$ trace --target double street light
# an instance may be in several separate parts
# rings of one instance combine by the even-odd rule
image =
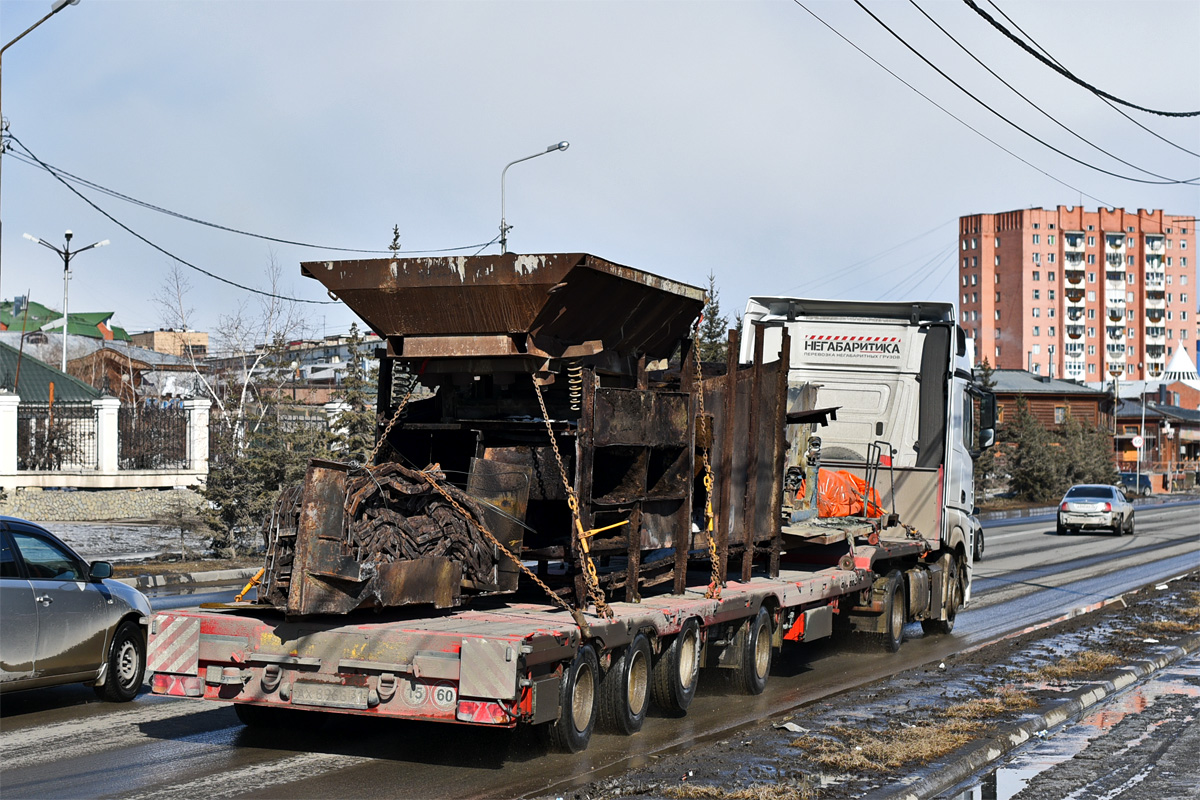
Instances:
[[[548,147],[543,151],[508,163],[502,171],[501,180],[501,207],[500,238],[501,254],[505,254],[507,250],[507,232],[512,228],[506,224],[505,215],[505,196],[504,181],[507,170],[513,165],[553,152],[566,150],[569,146],[568,141],[561,141]]]
[[[62,258],[64,265],[64,288],[62,330],[63,341],[62,346],[61,371],[65,373],[67,361],[68,309],[68,288],[70,261],[77,254],[94,248],[109,245],[109,240],[100,241],[74,251],[70,250],[70,243],[73,236],[72,231],[68,230],[64,233],[66,242],[62,249],[29,234],[25,233],[23,237],[54,251]]]

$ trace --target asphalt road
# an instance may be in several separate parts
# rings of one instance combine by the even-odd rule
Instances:
[[[981,644],[1036,623],[1058,617],[1130,589],[1200,567],[1200,513],[1196,504],[1138,510],[1136,536],[1056,536],[1052,519],[1035,519],[988,529],[985,560],[976,565],[974,598],[950,636],[925,638],[914,624],[900,653],[839,649],[827,643],[791,646],[776,661],[766,693],[753,699],[731,693],[717,680],[706,681],[686,718],[651,718],[637,737],[596,735],[587,751],[577,755],[546,754],[528,733],[336,716],[320,730],[251,731],[240,726],[230,708],[216,704],[144,694],[128,705],[101,704],[86,687],[61,687],[6,696],[0,706],[0,784],[5,798],[119,797],[443,797],[464,798],[533,795],[554,792],[620,771],[664,751],[688,747],[693,741],[734,736],[736,729],[838,691]],[[157,607],[220,600],[231,593],[154,598]]]

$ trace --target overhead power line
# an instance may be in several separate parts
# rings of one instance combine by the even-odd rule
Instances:
[[[179,257],[153,242],[125,225],[80,192],[65,179],[52,170],[21,142],[19,138],[9,132],[9,138],[19,146],[42,167],[46,169],[70,191],[103,216],[134,237],[171,259],[210,278],[250,293],[286,301],[319,305],[340,303],[340,301],[328,300],[311,300],[280,295],[241,284],[204,269]]]
[[[1105,207],[1114,208],[1120,205],[1086,192],[1041,168],[1007,148],[968,123],[922,92],[872,56],[810,9],[800,0],[791,0],[830,31],[870,61],[936,108],[981,138],[1036,172],[1084,197],[1088,198]],[[1150,217],[1137,215],[1140,220],[1157,221]]]
[[[958,89],[1002,121],[1048,149],[1080,165],[1109,176],[1137,183],[1160,185],[1192,184],[1200,178],[1193,178],[1181,180],[1151,180],[1120,174],[1092,164],[1069,154],[1023,128],[1003,115],[967,89],[931,61],[877,16],[859,0],[854,0],[855,4],[897,40],[932,69]]]
[[[1169,181],[1173,179],[1138,166],[1112,153],[1089,140],[1058,120],[993,70],[917,4],[916,0],[909,0],[910,4],[920,12],[923,16],[973,60],[1015,94],[1056,125],[1082,142],[1102,153],[1127,166],[1146,174]]]
[[[987,21],[1002,34],[1046,66],[1074,83],[1101,97],[1130,108],[1152,114],[1170,117],[1193,117],[1200,116],[1200,111],[1190,111],[1182,112],[1157,110],[1144,107],[1124,100],[1106,92],[1088,83],[1036,51],[1029,45],[1007,29],[972,0],[963,0],[964,3]]]
[[[77,183],[107,195],[159,213],[204,226],[240,235],[283,244],[322,250],[371,254],[391,254],[392,250],[384,249],[378,250],[328,246],[296,241],[247,231],[211,222],[165,208],[127,195],[38,160],[34,160],[23,156],[19,153],[10,153],[24,163],[43,169],[55,177]],[[485,247],[491,242],[483,245],[473,244],[449,248],[402,251],[406,254],[425,254],[462,251]]]
[[[1200,152],[1193,151],[1163,136],[1130,115],[1107,98],[1101,97],[1099,99],[1123,117],[1138,127],[1167,144],[1190,155],[1200,157]],[[989,0],[990,4],[1002,16],[1033,45],[1058,65],[1062,66],[1061,62],[1050,54],[1046,48],[1042,46],[996,4],[994,0]]]

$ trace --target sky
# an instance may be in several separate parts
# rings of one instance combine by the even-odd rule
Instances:
[[[901,38],[999,114],[995,115],[954,87],[851,0],[742,2],[421,2],[334,0],[85,0],[60,12],[3,53],[2,112],[15,138],[0,170],[0,297],[22,294],[57,309],[62,307],[62,261],[22,236],[26,232],[60,246],[69,228],[74,249],[106,238],[112,243],[72,259],[71,311],[115,311],[113,322],[134,333],[167,323],[156,301],[177,258],[229,281],[307,301],[329,301],[320,284],[300,276],[300,261],[379,256],[320,248],[386,249],[398,224],[402,253],[447,249],[471,255],[499,234],[501,169],[564,139],[571,146],[513,166],[505,179],[510,252],[583,252],[703,287],[714,275],[723,313],[733,315],[754,295],[955,301],[958,216],[1061,204],[1156,209],[1194,216],[1200,209],[1200,187],[1131,182],[1086,166],[1157,181],[1096,149],[1173,180],[1200,177],[1200,129],[1200,117],[1175,118],[1127,110],[1149,133],[1016,47],[960,0],[861,0]],[[1200,111],[1200,4],[1191,0],[978,2],[996,17],[998,8],[1040,47],[1086,82],[1130,103],[1165,111]],[[260,297],[184,266],[192,328],[216,332],[238,307],[255,314]],[[129,198],[227,228],[319,247],[272,242],[179,219],[77,184],[76,188],[107,217],[31,161],[29,156]],[[50,0],[0,0],[0,42],[7,43],[50,10]],[[299,303],[310,336],[344,332],[356,317],[339,303]],[[923,10],[976,57],[1086,143],[1023,102],[923,15]],[[1005,118],[1085,164],[1075,163],[1006,124]],[[273,288],[268,273],[273,260],[283,275]]]

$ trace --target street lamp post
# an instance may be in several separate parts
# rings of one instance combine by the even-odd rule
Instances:
[[[501,253],[505,254],[507,250],[507,232],[512,228],[506,224],[505,215],[505,191],[504,187],[505,175],[509,167],[521,162],[526,161],[556,151],[565,151],[569,146],[568,141],[562,141],[547,147],[544,151],[508,163],[502,171],[501,180],[501,208],[500,237]]]
[[[62,348],[61,371],[66,373],[67,353],[67,342],[69,318],[68,313],[68,283],[70,275],[69,268],[71,258],[79,253],[98,247],[105,246],[111,243],[107,239],[87,246],[72,252],[69,245],[74,234],[69,229],[65,233],[65,244],[63,250],[26,232],[23,237],[54,251],[62,258],[64,265],[64,293],[62,325]]]
[[[0,48],[0,98],[2,98],[2,62],[3,52],[50,18],[69,5],[77,5],[80,0],[53,0],[51,7],[51,11],[19,35]],[[8,127],[3,118],[2,107],[2,100],[0,100],[0,165],[3,160],[2,156],[4,147],[3,136]]]

